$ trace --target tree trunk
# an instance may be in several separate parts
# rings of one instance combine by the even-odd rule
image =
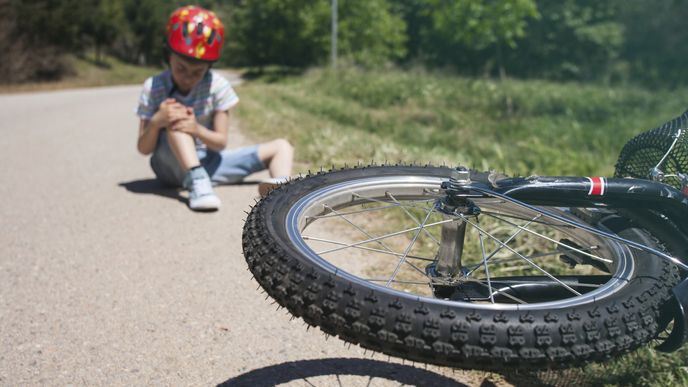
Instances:
[[[504,89],[506,86],[506,82],[505,82],[508,78],[504,62],[503,55],[502,46],[499,42],[496,47],[497,53],[497,59],[499,75],[502,86]],[[512,116],[514,112],[513,101],[508,90],[505,89],[505,108],[507,116]]]

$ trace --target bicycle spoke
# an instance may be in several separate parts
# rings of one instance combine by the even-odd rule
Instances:
[[[564,283],[536,264],[531,260],[516,251],[512,248],[504,244],[498,239],[493,236],[469,220],[463,215],[459,214],[462,219],[483,233],[500,244],[513,253],[517,255],[527,262],[532,266],[561,285],[563,287],[578,296],[582,295],[574,289]]]
[[[427,213],[427,215],[420,226],[416,233],[404,252],[404,254],[397,265],[389,281],[386,285],[388,287],[392,280],[394,280],[401,266],[406,260],[406,256],[410,251],[415,243],[426,223],[430,217],[432,215],[433,211]]]
[[[532,259],[546,257],[560,254],[572,251],[567,249],[562,251],[558,250],[529,255],[528,258]],[[521,258],[516,256],[512,256],[496,259],[492,259],[491,262],[494,265],[507,263],[521,260]],[[478,263],[470,267],[467,275],[473,272],[482,265],[482,263]],[[598,246],[591,246],[591,249],[581,249],[586,251],[596,250]]]
[[[387,204],[384,206],[368,208],[365,208],[358,210],[341,213],[341,211],[339,214],[344,216],[363,213],[378,211],[393,208],[404,207],[421,209],[426,210],[429,208],[420,206],[399,204],[390,204],[386,201],[379,200],[372,198],[363,197],[357,194],[353,195],[370,201],[376,203]],[[322,219],[338,217],[340,215],[332,214],[328,214],[324,215],[312,215],[305,217],[308,219]],[[422,203],[437,200],[435,199],[428,199],[426,200],[410,201],[410,203]]]
[[[608,259],[597,256],[586,252],[582,250],[568,245],[562,242],[553,239],[541,234],[518,225],[507,220],[502,219],[494,215],[488,215],[525,231],[532,234],[540,237],[558,245],[579,253],[583,254],[593,259],[606,263],[612,263],[612,261]]]
[[[374,237],[360,227],[355,224],[347,218],[339,213],[338,211],[332,208],[325,204],[324,207],[325,208],[333,213],[353,227],[357,230],[364,234],[366,237],[370,238],[374,238]],[[393,251],[380,240],[377,240],[376,243],[377,243],[385,249],[390,252]]]
[[[539,284],[552,284],[555,282],[548,282],[539,280],[537,281],[531,281],[521,280],[523,281],[515,280],[510,280],[496,279],[492,279],[495,283],[511,285],[532,284],[536,283]],[[591,284],[587,283],[571,282],[567,283],[566,281],[561,281],[564,283],[579,287],[598,288],[602,286],[601,284]],[[482,280],[477,280],[480,281]]]
[[[412,200],[406,201],[410,204],[402,204],[400,205],[409,208],[428,209],[428,207],[417,206],[411,204],[419,204],[431,202],[437,200],[437,198],[431,198],[427,199]],[[358,198],[367,200],[374,203],[380,203],[387,204],[390,202],[379,199],[372,197],[367,197],[359,194],[355,192],[352,192],[352,195]]]
[[[513,234],[502,244],[497,246],[497,247],[486,259],[486,261],[489,261],[495,255],[500,251],[502,250],[503,246],[505,246],[512,240],[522,232],[524,230],[518,230]],[[532,219],[525,225],[526,227],[541,217],[541,214],[539,214],[534,218]],[[480,265],[476,265],[471,271],[470,269],[466,275],[466,276],[470,276]]]
[[[405,211],[404,212],[417,224],[415,225],[420,225],[420,221],[408,211],[408,209],[402,206],[401,208]],[[424,229],[425,234],[434,241],[438,245],[440,245],[440,242],[426,229]],[[387,192],[386,195],[392,199],[395,203],[399,203],[400,204],[397,200],[391,193]]]
[[[414,227],[403,230],[387,234],[374,238],[345,245],[341,247],[323,251],[316,253],[321,255],[330,253],[342,250],[347,248],[361,245],[379,240],[385,239],[411,232],[419,230],[422,227]],[[444,220],[425,225],[425,228],[432,227],[440,225],[454,221],[453,219],[447,219],[449,220]]]
[[[528,304],[527,302],[508,293],[504,293],[500,290],[497,290],[496,294],[500,294],[518,303],[523,304]],[[483,283],[479,280],[468,278],[467,280],[471,282],[474,282],[484,287],[489,287]],[[490,293],[492,298],[493,297],[492,293]]]
[[[342,219],[369,238],[373,238],[373,236],[363,229],[352,222],[347,218],[341,215],[341,219]],[[377,241],[377,243],[384,248],[387,252],[393,253],[393,250],[390,248],[380,240]],[[421,273],[425,274],[425,272],[417,267],[408,261],[404,261],[408,264]],[[325,208],[331,211],[335,214],[339,214],[336,210],[326,205],[324,205]]]
[[[511,218],[521,220],[528,221],[529,219],[525,217],[502,213],[498,212],[488,211],[482,211],[481,214],[489,215],[495,217],[498,215],[503,216],[507,218]],[[546,226],[575,229],[575,226],[563,223],[552,223],[548,221],[543,220],[534,222],[535,223]],[[543,215],[539,213],[540,217]]]
[[[413,281],[395,280],[391,282],[394,283],[400,284],[417,285],[430,285],[433,283],[430,281],[427,282]],[[364,278],[365,281],[374,282],[385,282],[389,281],[388,279],[376,278]]]
[[[351,246],[354,248],[374,252],[396,256],[402,256],[402,254],[397,252],[389,251],[361,246]],[[301,236],[305,240],[310,240],[320,242],[333,244],[342,246],[346,246],[346,243],[326,239],[310,236]],[[413,255],[408,255],[407,258],[425,261],[434,262],[434,259],[426,258]]]
[[[386,209],[399,207],[399,205],[395,204],[390,205],[370,208],[364,208],[360,210],[345,212],[337,214],[318,215],[312,216],[307,216],[306,219],[319,219],[334,218],[340,216],[344,216],[358,214],[384,210]]]
[[[488,260],[485,253],[484,239],[483,235],[480,231],[479,234],[479,238],[481,253],[483,260],[484,267],[490,294],[490,300],[493,304],[495,303],[493,293],[492,286],[490,278],[488,264],[487,262]],[[479,222],[476,218],[476,222],[478,222],[479,224]]]

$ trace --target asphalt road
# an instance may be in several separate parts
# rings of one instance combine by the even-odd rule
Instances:
[[[146,158],[136,152],[137,119],[133,112],[140,86],[127,86],[38,93],[0,95],[0,281],[0,385],[277,385],[433,385],[482,384],[486,375],[456,373],[436,367],[417,367],[348,346],[331,337],[328,341],[318,329],[307,331],[301,320],[293,320],[257,290],[241,254],[242,219],[257,195],[256,185],[224,186],[216,189],[225,206],[217,213],[194,213],[187,208],[183,193],[159,187],[154,180]],[[246,142],[234,126],[230,146],[238,146]]]

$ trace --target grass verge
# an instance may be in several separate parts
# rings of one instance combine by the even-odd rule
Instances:
[[[130,84],[141,84],[146,78],[159,72],[162,68],[137,66],[125,63],[115,58],[105,56],[99,64],[89,57],[81,57],[69,56],[65,59],[74,72],[58,81],[35,82],[29,83],[0,85],[0,93],[26,92],[89,87],[97,87]]]
[[[339,71],[313,70],[303,75],[279,78],[268,77],[247,83],[240,88],[242,102],[238,115],[245,133],[258,141],[278,137],[286,137],[296,146],[298,160],[313,169],[323,166],[389,161],[446,163],[451,165],[462,164],[485,170],[494,169],[520,175],[613,175],[616,158],[623,145],[634,135],[657,126],[682,113],[688,96],[686,91],[654,91],[633,87],[605,87],[585,84],[511,80],[503,82],[432,74],[422,72],[376,71],[369,72],[343,68]],[[518,384],[640,386],[688,385],[688,348],[669,355],[644,348],[622,358],[574,370],[519,375]]]
[[[302,76],[251,82],[241,88],[242,103],[238,113],[246,132],[260,140],[282,135],[293,142],[300,160],[314,166],[374,161],[443,162],[499,170],[512,174],[611,175],[616,158],[624,143],[635,134],[658,125],[683,112],[688,92],[650,91],[633,87],[609,88],[582,84],[511,80],[506,82],[402,71],[368,72],[348,69],[335,72],[316,69]]]

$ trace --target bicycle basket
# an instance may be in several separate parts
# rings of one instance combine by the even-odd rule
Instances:
[[[680,116],[668,122],[657,128],[641,133],[626,143],[620,154],[615,167],[615,177],[628,177],[649,179],[652,170],[656,167],[664,173],[665,177],[663,182],[680,190],[682,185],[680,177],[675,176],[679,173],[688,173],[688,110]]]

